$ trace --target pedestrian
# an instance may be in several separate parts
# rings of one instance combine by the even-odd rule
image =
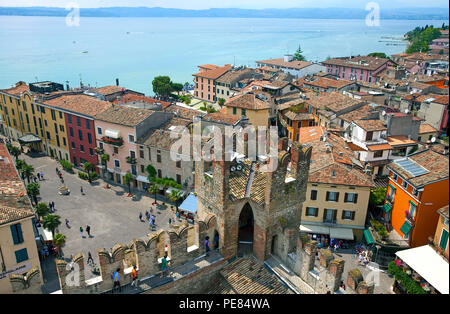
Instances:
[[[142,214],[140,211],[139,215],[139,219],[142,223]]]
[[[171,225],[172,219],[170,218],[168,219],[169,225]]]
[[[40,177],[40,173],[38,171],[37,175],[39,182],[41,180]]]
[[[52,203],[52,209],[55,210],[55,204],[53,200]]]
[[[205,243],[204,241],[205,246],[206,256],[209,256],[210,249],[209,244],[209,236],[206,236],[205,239]]]
[[[60,172],[58,172],[59,178],[62,179],[62,173]]]
[[[59,170],[56,166],[56,173],[59,174]]]
[[[156,218],[153,214],[151,218],[152,220],[154,226],[155,224],[155,222]]]
[[[61,176],[61,183],[64,184],[64,180]]]
[[[88,224],[86,227],[86,231],[89,237],[91,237],[90,232],[91,228]]]
[[[82,195],[84,195],[84,194],[82,186],[80,186],[80,190]]]
[[[83,229],[80,225],[80,234],[82,238],[84,238],[83,231]]]
[[[117,268],[115,272],[113,273],[112,278],[114,282],[112,291],[114,292],[115,288],[118,287],[119,292],[121,292],[120,277],[120,273],[119,275],[120,269],[121,268]]]
[[[161,277],[163,277],[163,276],[167,270],[168,274],[169,272],[169,270],[167,258],[167,253],[165,253],[165,254],[161,261]]]
[[[147,211],[146,210],[145,215],[147,220],[149,220],[149,212]]]
[[[40,175],[41,179],[44,180],[44,174],[41,170]]]
[[[132,281],[131,286],[135,286],[137,289],[138,279],[138,274],[136,268],[135,264],[131,272]]]
[[[52,204],[50,201],[48,204],[50,212],[52,212]]]
[[[152,231],[153,229],[153,222],[151,219],[149,222],[149,227]]]
[[[69,223],[69,221],[66,217],[65,221],[66,227],[69,228],[70,228]]]
[[[94,261],[90,252],[88,252],[88,256],[87,263],[88,265],[90,260],[93,264],[94,262]]]

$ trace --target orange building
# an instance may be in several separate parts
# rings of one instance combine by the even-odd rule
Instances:
[[[195,85],[194,92],[194,96],[209,102],[216,102],[217,99],[216,94],[216,80],[230,70],[232,66],[228,64],[222,67],[215,65],[208,64],[206,65],[199,65],[200,73],[193,74],[194,78]]]
[[[434,236],[439,217],[437,210],[449,204],[449,159],[445,156],[428,149],[415,153],[405,158],[395,160],[386,167],[390,170],[389,177],[389,183],[384,210],[385,220],[390,223],[394,230],[401,236],[406,239],[411,247],[426,245],[430,236]]]
[[[281,113],[280,120],[281,124],[286,128],[288,138],[292,141],[296,142],[300,142],[300,134],[302,129],[316,125],[314,117],[311,110],[308,106],[303,99],[297,99],[278,105],[278,109]]]

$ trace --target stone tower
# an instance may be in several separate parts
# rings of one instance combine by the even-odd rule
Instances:
[[[214,161],[209,162],[199,161],[195,163],[195,184],[198,203],[198,218],[203,220],[210,214],[215,215],[217,220],[217,232],[219,236],[219,249],[224,257],[231,257],[236,255],[238,251],[238,239],[244,231],[243,225],[252,232],[250,238],[253,254],[260,260],[265,260],[271,253],[292,250],[295,246],[295,236],[300,224],[302,204],[305,198],[312,147],[305,147],[293,142],[289,149],[287,137],[278,141],[278,166],[274,172],[264,172],[259,170],[264,166],[265,160],[251,161],[245,158],[239,161]],[[293,241],[285,241],[286,229],[291,230]],[[243,217],[244,212],[248,213]]]

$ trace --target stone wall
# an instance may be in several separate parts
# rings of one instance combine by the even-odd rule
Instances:
[[[166,251],[172,268],[186,263],[204,254],[205,250],[202,244],[206,236],[213,234],[216,226],[216,221],[214,216],[210,216],[206,222],[198,219],[194,226],[182,225],[176,230],[172,229],[166,232],[161,230],[155,234],[150,235],[146,240],[136,239],[131,242],[128,246],[118,243],[109,251],[105,249],[101,249],[97,250],[100,270],[100,276],[86,281],[84,274],[84,258],[82,254],[78,254],[69,262],[62,260],[57,260],[56,263],[61,289],[64,294],[71,293],[101,293],[110,290],[113,284],[112,277],[113,272],[119,268],[121,286],[131,282],[130,270],[136,264],[139,273],[139,277],[142,278],[160,273],[160,265],[158,259],[163,257]],[[194,245],[188,246],[188,236],[191,232],[194,236]],[[165,246],[167,236],[167,247]],[[202,269],[201,272],[208,272]],[[184,289],[180,287],[175,289]],[[199,286],[203,283],[198,283]]]
[[[9,278],[12,288],[14,293],[23,294],[42,294],[41,285],[40,272],[38,268],[33,268],[24,274],[11,274]]]

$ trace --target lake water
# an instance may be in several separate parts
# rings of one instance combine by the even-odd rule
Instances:
[[[152,95],[151,80],[158,75],[169,75],[174,82],[192,82],[192,74],[197,72],[197,65],[211,63],[220,65],[228,64],[255,66],[255,61],[280,57],[287,52],[294,53],[300,43],[307,60],[322,61],[328,56],[334,57],[381,52],[388,54],[399,53],[405,50],[405,42],[400,41],[405,33],[417,26],[434,25],[438,27],[449,21],[395,20],[382,20],[379,27],[367,27],[364,20],[288,19],[195,18],[81,18],[79,27],[67,26],[64,17],[32,17],[0,16],[0,88],[7,88],[19,80],[28,82],[50,80],[65,84],[68,80],[70,86],[79,86],[80,76],[84,84],[93,86],[114,85],[118,77],[122,86]]]

